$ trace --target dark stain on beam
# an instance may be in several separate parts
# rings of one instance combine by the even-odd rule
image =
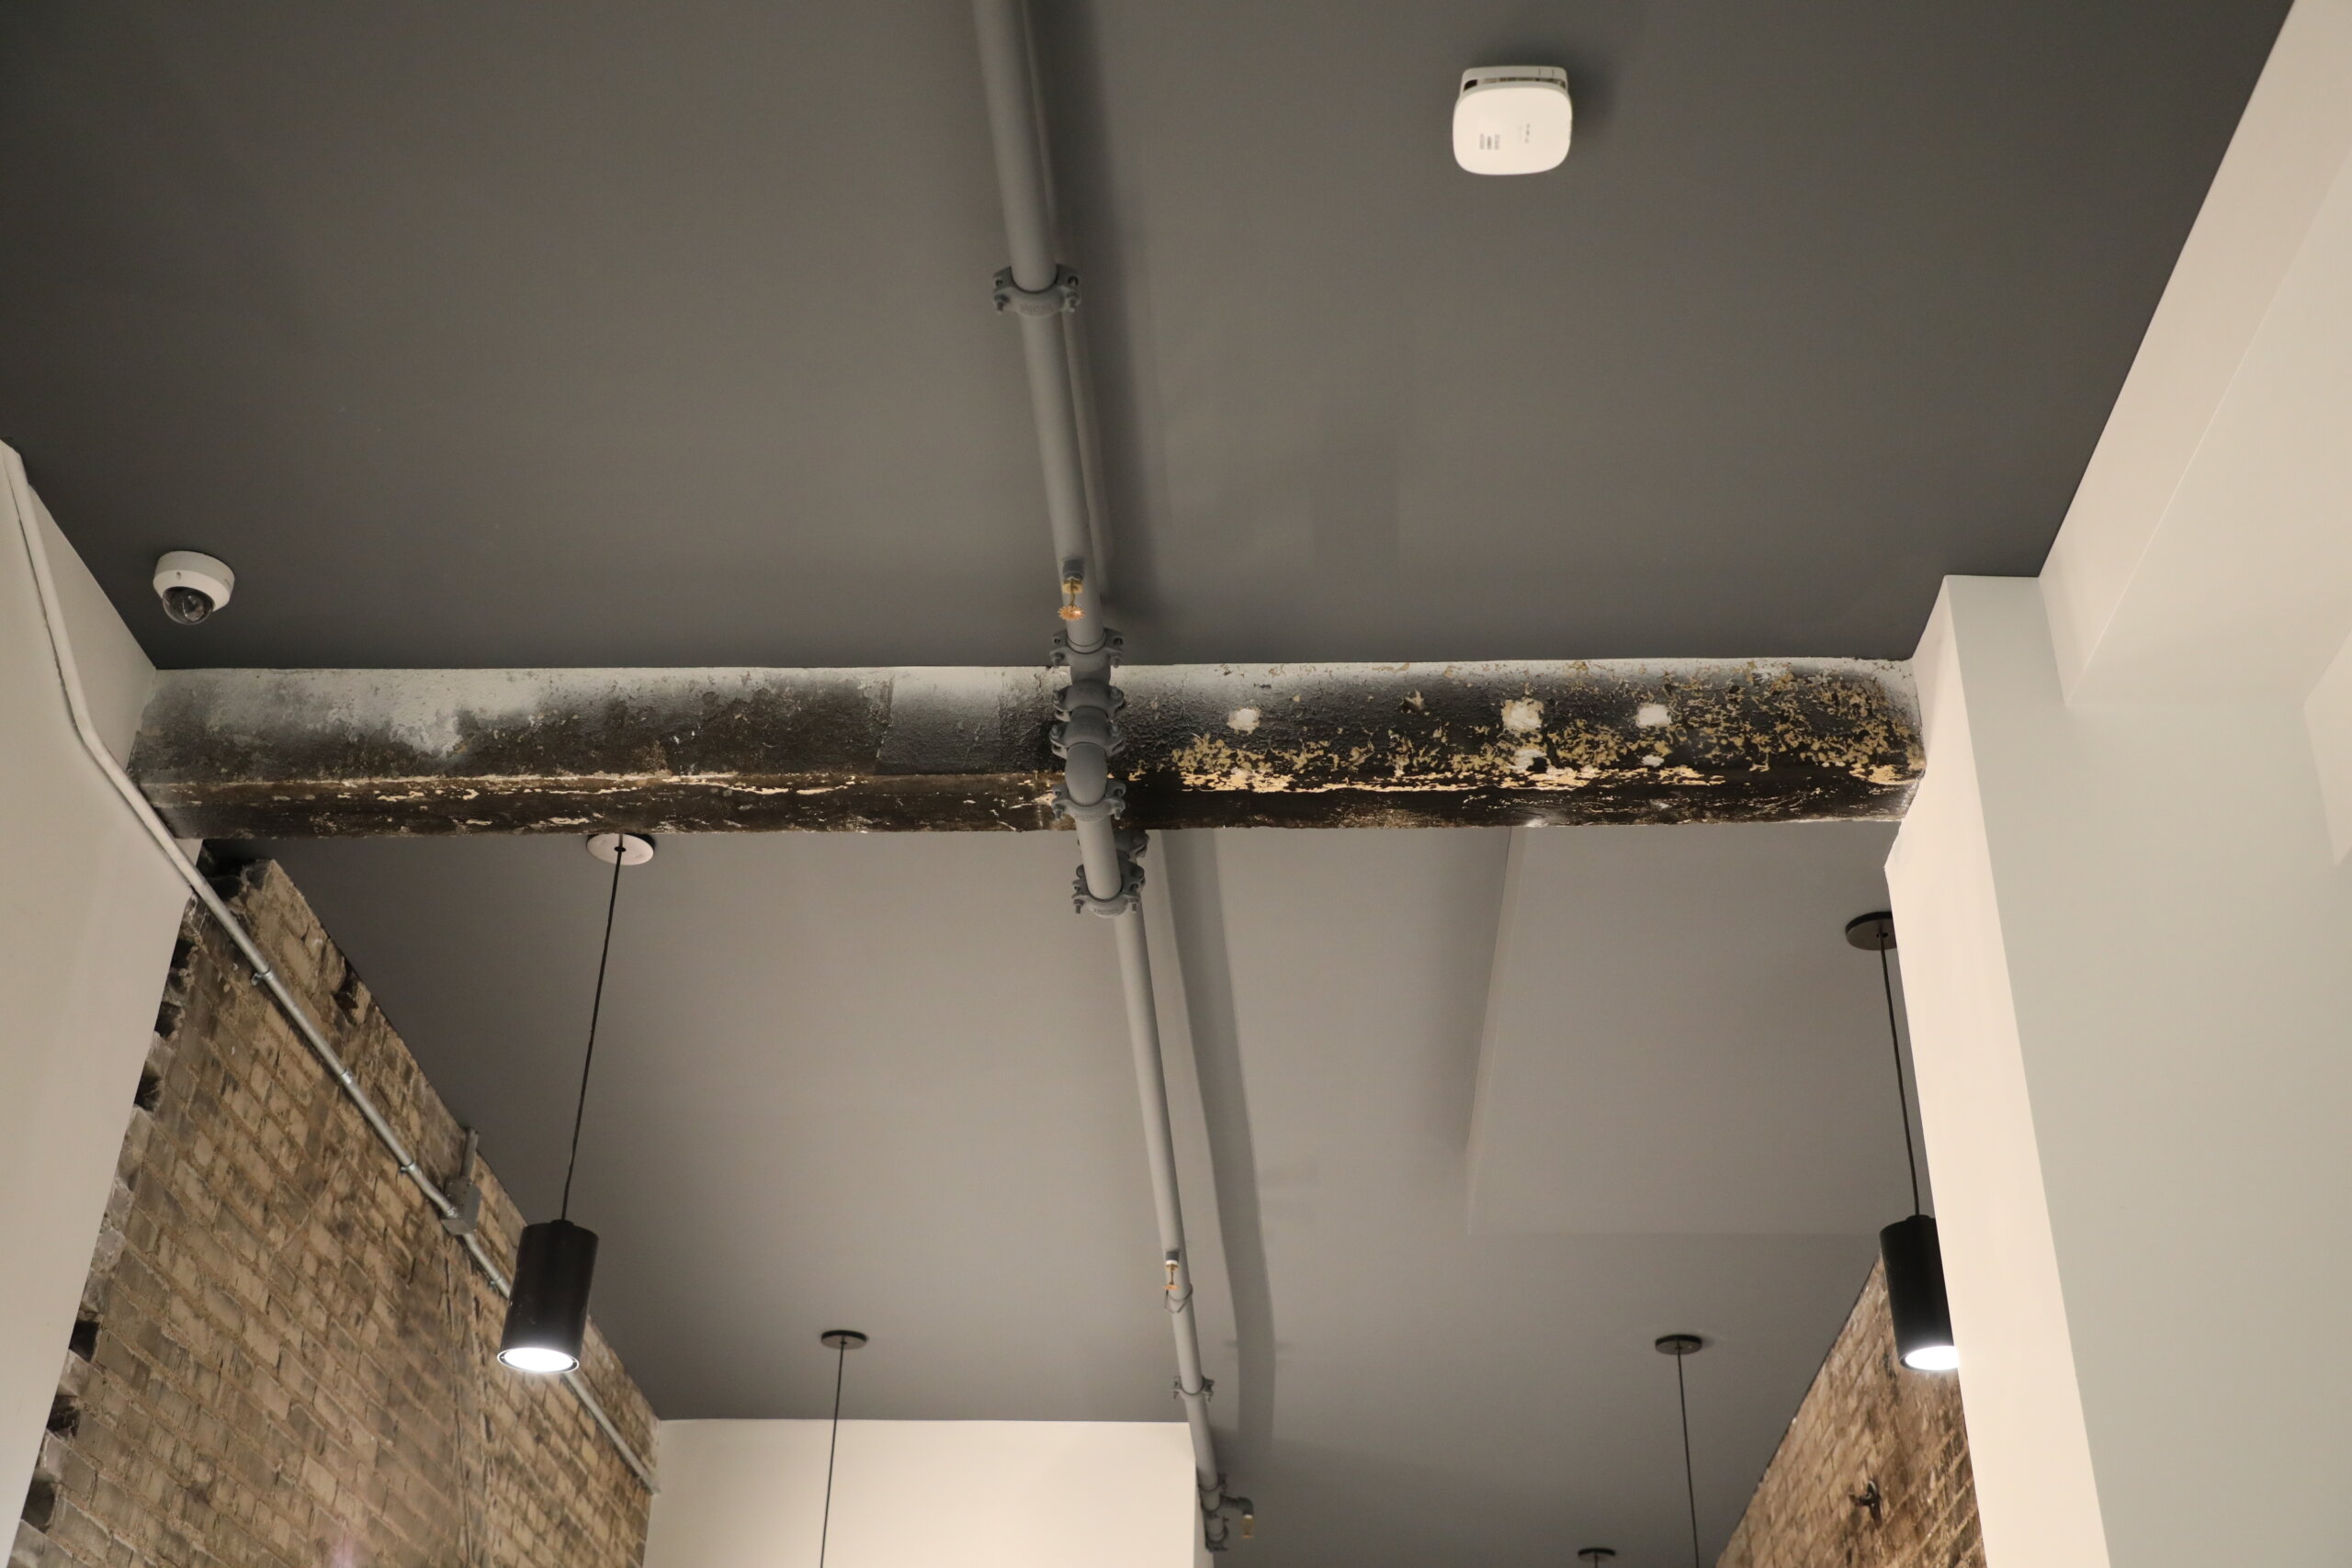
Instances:
[[[1185,670],[1162,693],[1155,672],[1137,671],[1124,722],[1136,738],[1129,800],[1144,823],[1387,826],[1774,820],[1900,816],[1922,768],[1906,671],[1893,666],[1838,660],[1326,667],[1291,676],[1278,667],[1252,682],[1261,698],[1217,711],[1201,682]]]
[[[1051,828],[1053,678],[1026,670],[176,671],[161,675],[131,761],[132,773],[177,833],[208,838],[349,836],[482,832],[1036,829]],[[1923,767],[1908,675],[1900,664],[1822,660],[1361,666],[1170,666],[1123,671],[1130,817],[1145,827],[1372,827],[1804,820],[1900,816]]]

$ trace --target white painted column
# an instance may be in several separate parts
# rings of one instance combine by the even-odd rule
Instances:
[[[14,504],[0,484],[0,1498],[21,1499],[36,1461],[152,1030],[186,891],[78,743],[67,716]],[[40,517],[95,717],[108,745],[126,754],[153,671],[79,559],[45,516]]]
[[[2270,1568],[2342,1563],[2352,1546],[2352,870],[2337,866],[2297,701],[2277,695],[2213,704],[2067,705],[2040,587],[2029,580],[1950,580],[1919,657],[1930,770],[1889,863],[1989,1562],[1996,1568],[2260,1562]]]
[[[2226,1562],[2302,1568],[2352,1561],[2352,0],[2298,0],[2239,126],[2040,580],[1951,579],[1917,657],[1929,767],[1889,863],[1987,1555],[1993,1568],[2155,1568]]]

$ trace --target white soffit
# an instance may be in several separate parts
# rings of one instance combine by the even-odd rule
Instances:
[[[1909,1198],[1877,961],[1843,941],[1847,919],[1886,906],[1882,867],[1893,832],[1887,824],[1840,823],[1516,829],[1483,1037],[1471,1151],[1471,1228],[1487,1234],[1867,1235],[1903,1213]]]

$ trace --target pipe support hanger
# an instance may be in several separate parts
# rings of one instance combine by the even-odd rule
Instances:
[[[1012,266],[1001,269],[994,276],[993,301],[998,311],[1027,317],[1051,317],[1076,312],[1080,301],[1079,276],[1064,265],[1057,265],[1052,281],[1036,290],[1023,288],[1016,282]]]

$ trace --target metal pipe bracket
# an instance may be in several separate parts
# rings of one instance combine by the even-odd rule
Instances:
[[[1057,816],[1069,818],[1074,821],[1090,821],[1119,818],[1125,811],[1126,788],[1125,782],[1111,781],[1102,800],[1091,803],[1082,803],[1072,800],[1067,784],[1056,784],[1052,795],[1052,804]]]
[[[1076,679],[1057,689],[1055,694],[1055,718],[1066,721],[1077,714],[1090,708],[1099,709],[1114,716],[1126,706],[1125,694],[1121,689],[1098,680]]]
[[[1124,635],[1107,626],[1102,633],[1102,640],[1094,649],[1080,650],[1072,648],[1067,630],[1056,631],[1047,660],[1047,668],[1054,669],[1069,667],[1080,657],[1099,657],[1114,667],[1123,660],[1125,646]]]
[[[1110,918],[1135,912],[1140,908],[1140,897],[1145,882],[1145,870],[1134,857],[1123,852],[1118,856],[1122,885],[1119,892],[1108,897],[1097,897],[1091,893],[1083,865],[1077,869],[1073,881],[1073,907],[1075,911]]]
[[[1048,732],[1048,744],[1055,756],[1067,759],[1073,748],[1090,745],[1099,748],[1106,757],[1116,757],[1126,750],[1126,738],[1120,726],[1110,718],[1108,710],[1095,707],[1076,709],[1069,717],[1052,726]]]
[[[1001,268],[995,274],[992,299],[997,311],[1038,319],[1076,312],[1080,302],[1080,278],[1066,266],[1057,265],[1054,278],[1042,290],[1026,290],[1015,283],[1012,267]]]

